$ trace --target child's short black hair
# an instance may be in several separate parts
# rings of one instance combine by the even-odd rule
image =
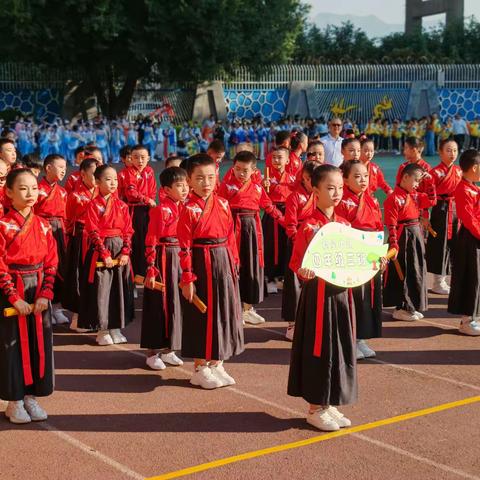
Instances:
[[[174,161],[178,160],[182,161],[183,160],[180,156],[176,155],[172,155],[168,157],[167,158],[165,161],[165,168],[169,168],[170,166],[169,164]]]
[[[43,166],[43,163],[40,158],[38,154],[34,153],[29,153],[31,154],[27,154],[22,157],[21,162],[27,167],[25,168],[42,170]]]
[[[85,155],[89,155],[95,152],[96,151],[101,153],[101,149],[95,145],[91,144],[88,145],[84,147],[84,151]]]
[[[416,163],[408,163],[410,164],[406,165],[402,171],[401,176],[401,180],[405,176],[412,176],[417,172],[425,173],[425,171],[421,166]]]
[[[439,145],[439,151],[443,150],[446,144],[453,142],[454,143],[458,146],[457,142],[455,141],[453,137],[451,137],[444,139],[440,140]]]
[[[282,145],[284,142],[290,139],[290,132],[289,132],[285,130],[279,130],[275,135],[275,145],[278,146]]]
[[[244,150],[236,154],[233,160],[233,164],[240,162],[245,163],[252,164],[252,168],[256,166],[257,160],[255,156],[252,152]]]
[[[36,179],[36,177],[29,168],[16,168],[18,169],[11,170],[8,174],[6,178],[6,182],[5,186],[9,189],[13,189],[13,187],[18,176],[22,175],[23,174],[28,174],[32,176]]]
[[[133,152],[137,151],[144,150],[148,152],[149,152],[149,150],[147,146],[140,144],[136,144],[138,145],[133,146],[131,152],[133,155]]]
[[[209,145],[207,150],[211,150],[217,153],[225,153],[225,147],[222,141],[218,139],[214,139]]]
[[[354,165],[364,164],[359,160],[350,160],[352,161],[347,161],[343,162],[340,166],[344,178],[348,178],[352,169]]]
[[[333,165],[327,164],[323,164],[316,167],[311,177],[311,183],[313,187],[318,187],[319,184],[323,182],[328,174],[333,173],[342,173],[342,171],[337,167]]]
[[[370,143],[374,144],[374,140],[371,138],[366,137],[362,139],[360,143],[360,144],[362,148],[365,144]]]
[[[211,165],[216,166],[215,160],[205,153],[198,153],[188,158],[186,162],[185,168],[189,177],[191,176],[195,168],[201,166],[207,166]]]
[[[55,160],[62,160],[66,161],[66,160],[62,155],[58,154],[50,154],[46,156],[43,162],[43,168],[46,169],[48,165],[54,164]]]
[[[360,144],[360,140],[354,137],[350,137],[348,138],[344,138],[342,141],[341,148],[342,150],[346,148],[349,144],[354,143],[356,142]]]
[[[7,144],[11,144],[15,146],[15,142],[12,140],[8,138],[0,138],[0,151],[3,147],[3,146]]]
[[[132,149],[133,148],[129,145],[126,145],[120,148],[119,155],[121,159],[125,158],[130,155],[131,155]]]
[[[100,180],[102,177],[102,176],[107,169],[111,169],[115,171],[116,171],[113,167],[107,164],[104,164],[97,167],[94,173],[94,176],[96,180]]]
[[[424,146],[424,142],[420,139],[418,137],[410,136],[405,139],[405,144],[410,146],[412,148],[423,148]]]
[[[480,164],[480,152],[474,149],[468,149],[463,152],[460,156],[459,165],[463,172],[467,172],[475,165]]]
[[[312,176],[314,171],[320,164],[317,162],[312,160],[308,160],[303,164],[302,169],[302,174],[305,173],[307,173],[311,178]]]
[[[160,183],[162,187],[171,187],[175,183],[182,180],[185,180],[187,176],[187,172],[183,169],[179,167],[168,167],[161,172],[159,176]]]
[[[85,148],[84,146],[80,146],[78,147],[74,150],[74,154],[76,158],[80,153],[84,153],[85,152]]]
[[[86,171],[94,165],[98,167],[99,166],[98,162],[95,158],[91,157],[88,157],[83,160],[80,165],[79,168],[80,171]]]
[[[287,147],[281,146],[273,146],[271,150],[272,154],[274,152],[279,152],[281,151],[286,152],[287,156],[289,156],[290,152],[290,151]]]

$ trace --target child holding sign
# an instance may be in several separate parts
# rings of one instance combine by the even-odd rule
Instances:
[[[353,228],[366,231],[383,231],[382,215],[377,200],[370,195],[369,184],[369,174],[366,166],[359,160],[354,160],[343,164],[342,168],[345,184],[342,200],[335,209],[336,213],[349,221]],[[352,289],[355,305],[357,341],[357,360],[373,357],[377,354],[366,343],[366,339],[381,337],[382,323],[382,296],[381,275],[377,274],[368,283]]]
[[[428,309],[426,278],[425,242],[419,219],[421,209],[427,209],[436,203],[434,186],[427,194],[416,191],[426,173],[418,163],[408,163],[401,172],[400,183],[395,188],[392,194],[387,197],[384,204],[384,210],[385,224],[389,231],[389,247],[398,250],[397,260],[402,274],[400,275],[396,268],[389,267],[385,276],[385,284],[383,302],[384,306],[396,306],[393,316],[395,320],[414,321],[423,318],[422,312]],[[404,271],[406,278],[401,278]]]
[[[290,267],[304,282],[299,302],[296,318],[288,385],[288,395],[302,397],[311,405],[306,419],[308,423],[323,431],[335,431],[352,424],[334,405],[342,405],[353,403],[357,396],[356,364],[353,327],[353,315],[349,290],[327,283],[322,279],[316,277],[312,270],[301,268],[303,258],[309,244],[319,229],[329,222],[349,223],[335,214],[334,208],[340,203],[343,192],[343,179],[340,169],[331,165],[321,165],[315,169],[312,175],[311,182],[316,201],[316,208],[300,227],[296,235]]]
[[[0,223],[0,398],[9,402],[5,414],[12,423],[21,424],[36,421],[46,420],[47,414],[36,401],[35,396],[49,396],[53,391],[53,356],[50,302],[53,298],[53,287],[58,259],[52,228],[47,220],[35,215],[32,208],[38,197],[37,178],[27,169],[16,169],[7,176],[6,193],[12,202],[12,207]],[[19,315],[6,317],[4,313],[4,309],[13,306]]]

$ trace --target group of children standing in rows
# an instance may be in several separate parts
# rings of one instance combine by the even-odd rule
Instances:
[[[405,139],[405,162],[400,166],[394,190],[387,183],[380,168],[372,162],[374,148],[371,140],[348,138],[342,142],[343,165],[339,168],[324,164],[324,147],[319,141],[309,142],[304,132],[277,132],[262,178],[249,143],[239,144],[230,170],[221,182],[219,169],[224,150],[222,143],[214,140],[205,154],[197,154],[185,160],[170,157],[160,176],[160,191],[149,163],[149,151],[141,145],[121,151],[125,168],[119,172],[102,162],[99,152],[79,149],[76,156],[80,169],[69,177],[64,187],[59,185],[66,172],[66,160],[59,155],[48,156],[43,163],[44,176],[39,183],[31,169],[15,166],[8,141],[0,141],[0,166],[10,173],[0,176],[5,212],[0,221],[0,396],[9,402],[6,414],[14,424],[46,419],[47,415],[34,398],[51,394],[53,389],[51,310],[48,302],[59,302],[74,314],[71,328],[97,332],[97,344],[104,345],[127,342],[121,330],[134,318],[134,280],[144,285],[141,346],[147,350],[147,366],[157,370],[184,363],[176,354],[195,359],[191,383],[210,390],[236,383],[226,370],[222,362],[244,351],[243,323],[259,324],[265,321],[253,308],[263,301],[265,293],[282,288],[282,318],[288,322],[287,336],[293,343],[288,388],[289,395],[301,396],[310,404],[307,421],[321,430],[333,431],[352,424],[336,407],[355,401],[357,393],[356,360],[376,356],[365,340],[381,336],[382,306],[395,306],[393,318],[411,322],[422,318],[427,306],[426,269],[435,275],[434,293],[450,294],[448,312],[463,315],[460,330],[466,334],[480,336],[477,263],[480,234],[479,207],[480,155],[475,149],[462,153],[459,168],[454,164],[459,150],[453,140],[444,140],[440,147],[440,164],[433,169],[421,159],[423,143],[414,137]],[[397,269],[390,266],[385,258],[380,260],[381,272],[364,286],[348,289],[333,286],[301,267],[304,253],[316,232],[328,222],[341,222],[365,231],[389,230],[389,247],[396,250]],[[388,194],[384,207],[384,219],[374,193],[379,187]],[[17,316],[8,316],[2,307],[15,307]],[[445,283],[452,264],[452,287]],[[459,247],[469,255],[454,255]]]

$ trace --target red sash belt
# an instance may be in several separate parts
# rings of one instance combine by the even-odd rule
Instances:
[[[226,239],[195,239],[192,248],[201,248],[204,252],[204,258],[207,280],[207,318],[206,341],[206,355],[205,359],[208,361],[212,359],[213,329],[213,280],[211,258],[210,250],[213,248],[226,247],[227,245]],[[232,270],[232,274],[234,274],[233,263],[228,247],[227,250]]]
[[[235,222],[234,227],[238,252],[240,255],[241,239],[241,217],[255,217],[255,221],[257,234],[257,247],[259,262],[260,267],[264,267],[263,240],[261,221],[260,217],[259,212],[254,210],[240,209],[232,209],[232,214],[234,217]]]
[[[444,195],[437,195],[437,201],[443,201],[448,203],[447,218],[447,239],[449,240],[452,238],[453,234],[453,212],[455,205],[455,200],[454,196]]]
[[[33,384],[33,378],[30,359],[30,350],[28,333],[27,316],[19,316],[18,319],[21,355],[24,378],[24,382],[26,386]],[[30,266],[9,266],[9,273],[16,276],[16,288],[19,296],[25,301],[24,285],[22,276],[36,274],[37,276],[37,284],[35,296],[35,301],[40,293],[43,276],[43,264]],[[44,379],[45,371],[45,358],[43,328],[43,318],[42,313],[34,313],[35,323],[35,328],[37,339],[39,362],[39,377]]]
[[[415,219],[410,219],[398,222],[397,238],[397,242],[400,242],[400,239],[404,229],[406,227],[412,226],[419,225],[419,219],[417,218],[413,218]]]
[[[165,320],[165,334],[166,338],[169,338],[169,326],[168,324],[169,316],[167,300],[167,293],[168,283],[166,280],[167,271],[166,258],[166,253],[167,247],[179,246],[178,238],[173,237],[165,237],[159,239],[158,245],[161,249],[161,266],[162,280],[165,286],[164,290],[162,291],[163,303],[164,314]]]

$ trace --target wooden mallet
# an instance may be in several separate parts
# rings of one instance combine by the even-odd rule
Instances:
[[[199,297],[195,294],[194,293],[193,302],[193,303],[201,313],[206,313],[207,309],[207,307]],[[139,284],[144,285],[145,278],[143,276],[139,275],[135,275],[134,280],[136,284]],[[165,286],[163,283],[155,281],[155,285],[154,289],[162,292],[165,290]]]

